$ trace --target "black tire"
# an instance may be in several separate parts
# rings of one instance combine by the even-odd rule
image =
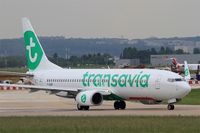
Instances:
[[[89,110],[89,106],[82,106],[78,104],[77,105],[77,109],[80,110]]]
[[[119,110],[120,106],[119,108],[119,101],[115,101],[114,104],[114,106],[115,110]]]
[[[80,106],[78,103],[77,106],[78,111],[79,110],[83,110],[83,106]]]
[[[123,101],[115,101],[114,104],[114,108],[117,110],[122,109],[123,111],[126,107],[126,103]]]
[[[82,106],[83,108],[83,110],[89,110],[89,106]]]
[[[126,105],[125,101],[120,101],[120,107],[123,111],[126,107]]]
[[[175,106],[172,104],[168,104],[168,108],[167,106],[168,110],[174,110]]]
[[[172,110],[174,110],[175,106],[173,104],[172,106]]]

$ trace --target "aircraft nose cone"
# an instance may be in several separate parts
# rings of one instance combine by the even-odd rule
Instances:
[[[185,88],[187,95],[191,90],[191,86],[187,83],[187,86],[186,84]]]
[[[183,83],[183,82],[176,87],[178,87],[180,91],[178,91],[178,98],[182,98],[186,96],[191,90],[191,87],[187,82]]]
[[[182,89],[184,97],[185,96],[191,91],[191,86],[187,83],[185,84],[183,84],[185,85],[181,87],[184,89]]]

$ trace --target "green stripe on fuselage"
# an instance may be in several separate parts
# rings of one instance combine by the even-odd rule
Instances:
[[[106,100],[125,100],[125,99],[118,96],[114,94],[110,94],[112,95],[103,96],[103,99]]]

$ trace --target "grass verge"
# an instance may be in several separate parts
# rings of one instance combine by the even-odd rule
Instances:
[[[159,132],[166,133],[189,133],[187,132],[196,133],[200,133],[200,117],[184,117],[180,116],[158,117],[150,117],[121,116],[113,117],[109,116],[97,117],[52,117],[0,117],[0,132],[5,133],[31,133],[35,132],[40,133],[40,132],[53,133],[63,133],[67,132],[74,133],[72,132],[102,133],[104,132],[109,133],[128,133],[132,132],[149,133]]]
[[[196,105],[200,105],[200,89],[192,89],[192,91],[177,104],[181,104]]]
[[[27,72],[27,68],[0,68],[0,71],[4,71],[13,72],[19,72],[23,73]]]

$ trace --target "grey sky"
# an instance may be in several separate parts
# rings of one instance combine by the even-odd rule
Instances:
[[[66,37],[81,37],[85,38],[106,37],[123,37],[132,39],[133,38],[161,37],[184,36],[193,36],[200,35],[200,0],[0,0],[0,38],[14,38],[22,36],[21,18],[25,16],[31,20],[32,24],[38,35],[45,36],[58,36],[62,35]]]

